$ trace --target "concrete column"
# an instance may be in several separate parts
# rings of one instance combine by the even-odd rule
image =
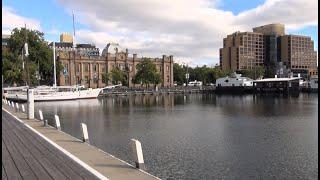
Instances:
[[[82,123],[80,123],[80,124],[82,131],[83,135],[82,138],[83,142],[85,142],[89,143],[89,138],[86,124]]]
[[[27,94],[27,102],[28,116],[27,115],[28,119],[34,119],[34,89],[28,89]]]
[[[141,144],[138,140],[132,139],[131,138],[131,142],[133,154],[134,159],[136,168],[140,169],[145,170],[144,160],[143,155]]]

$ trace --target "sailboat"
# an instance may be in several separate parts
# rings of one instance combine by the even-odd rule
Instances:
[[[98,88],[94,89],[90,88],[86,88],[82,85],[66,86],[57,86],[56,79],[56,69],[55,48],[55,44],[53,41],[53,50],[54,72],[54,82],[53,86],[38,86],[34,88],[34,101],[49,101],[70,100],[96,98],[99,96],[100,92],[106,89],[111,89],[122,85],[107,86],[103,88]],[[20,87],[11,87],[3,88],[4,92],[3,96],[7,99],[17,101],[27,101],[27,91],[29,88],[29,86],[22,86]],[[28,55],[27,44],[26,45],[26,55]],[[73,29],[74,27],[74,14],[73,16]],[[75,30],[74,35],[75,37]],[[75,43],[74,44],[75,47]]]

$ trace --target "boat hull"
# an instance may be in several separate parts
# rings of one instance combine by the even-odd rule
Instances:
[[[102,89],[91,89],[89,90],[85,90],[69,92],[57,92],[50,94],[44,94],[46,95],[40,94],[35,94],[34,96],[34,100],[35,102],[44,101],[58,101],[69,100],[86,99],[90,99],[97,98]],[[6,97],[8,100],[21,101],[27,101],[27,94],[7,94]]]

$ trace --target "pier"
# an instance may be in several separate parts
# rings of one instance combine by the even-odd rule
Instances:
[[[2,179],[79,179],[160,179],[119,159],[89,144],[58,130],[51,126],[44,126],[45,116],[43,121],[36,119],[28,119],[26,114],[20,111],[16,111],[14,107],[8,105],[3,102],[2,115]]]

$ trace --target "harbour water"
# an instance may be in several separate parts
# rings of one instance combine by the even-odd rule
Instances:
[[[318,95],[300,93],[299,97],[237,95],[200,95],[202,94],[146,96],[109,97],[85,100],[49,102],[35,102],[36,113],[41,108],[45,118],[49,120],[49,124],[53,124],[54,114],[59,114],[62,130],[76,137],[81,139],[80,122],[87,123],[91,144],[132,164],[131,149],[128,141],[132,138],[139,139],[142,144],[147,171],[163,179],[318,179]]]

